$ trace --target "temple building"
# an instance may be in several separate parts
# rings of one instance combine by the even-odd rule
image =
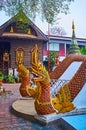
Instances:
[[[61,62],[68,54],[75,53],[80,54],[80,50],[81,48],[86,46],[86,38],[77,38],[75,35],[75,29],[74,31],[75,27],[73,22],[72,24],[72,37],[62,36],[49,35],[49,42],[46,42],[48,43],[44,45],[43,53],[44,59],[45,60],[48,54],[48,51],[52,52],[53,51],[57,52],[58,56],[59,55]]]
[[[80,48],[84,46],[86,46],[86,39],[84,38],[76,38],[75,35],[75,27],[73,22],[72,27],[72,37],[60,36],[49,35],[49,37],[42,32],[26,15],[22,12],[19,12],[19,13],[2,25],[0,27],[0,71],[1,71],[5,74],[9,74],[9,70],[15,70],[19,61],[19,60],[28,68],[30,67],[31,63],[31,50],[34,46],[36,44],[38,45],[39,51],[39,57],[41,62],[43,62],[48,55],[48,52],[56,51],[58,56],[59,56],[61,61],[65,58],[67,54],[74,53],[80,53]],[[24,18],[24,22],[23,20]]]
[[[16,67],[19,60],[28,68],[30,67],[31,61],[31,50],[34,46],[36,44],[38,45],[40,53],[39,54],[40,59],[42,62],[43,58],[43,44],[47,42],[48,41],[48,37],[34,24],[22,11],[22,15],[20,15],[18,14],[9,20],[1,26],[0,27],[0,72],[1,70],[4,74],[8,74],[9,70],[12,69],[14,70]],[[26,21],[25,23],[21,22],[24,21],[21,19],[26,19]]]

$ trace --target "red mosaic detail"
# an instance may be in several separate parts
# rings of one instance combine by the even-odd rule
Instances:
[[[84,61],[86,58],[86,57],[82,56],[84,55],[79,55],[71,54],[69,55],[61,62],[60,63],[55,69],[55,70],[51,72],[50,77],[52,79],[58,79],[65,71],[72,62],[77,61]]]
[[[39,96],[39,100],[40,102],[49,102],[50,101],[50,84],[43,86],[41,89],[41,95]],[[41,96],[42,95],[42,96]]]
[[[86,56],[80,55],[71,54],[69,55],[60,63],[56,69],[52,72],[51,73],[50,75],[51,79],[58,79],[65,71],[72,62],[76,61],[80,62],[78,61],[82,61],[83,62],[82,65],[81,65],[76,73],[69,83],[68,85],[71,95],[72,100],[73,100],[82,88],[83,86],[86,82]]]
[[[71,97],[73,100],[82,88],[86,81],[86,60],[85,60],[80,67],[77,72],[71,80],[68,85],[69,88],[71,93]]]
[[[20,94],[23,96],[28,96],[28,94],[26,90],[26,86],[30,84],[30,79],[29,75],[27,76],[22,78],[22,82],[19,90],[20,90]]]
[[[37,105],[36,103],[35,108],[37,112],[37,114],[42,115],[50,114],[55,112],[55,111],[52,106],[51,104],[46,105],[42,106],[44,105],[38,105],[40,104]]]

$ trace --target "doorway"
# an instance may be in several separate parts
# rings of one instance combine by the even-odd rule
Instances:
[[[4,74],[8,74],[8,68],[10,68],[10,42],[6,42],[2,41],[1,43],[0,41],[0,72],[1,70]],[[8,55],[8,59],[7,60],[5,59],[6,57],[5,58],[6,54],[5,56],[6,53]]]

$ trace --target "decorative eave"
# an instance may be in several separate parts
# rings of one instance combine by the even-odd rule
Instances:
[[[11,38],[24,39],[24,38],[27,39],[34,39],[32,40],[36,39],[41,40],[47,41],[46,40],[38,36],[39,37],[32,35],[24,34],[12,33],[3,33],[1,37],[4,38]]]
[[[20,38],[24,38],[31,39],[29,38],[34,39],[39,39],[44,41],[48,41],[48,37],[34,24],[29,18],[28,20],[28,24],[27,22],[28,26],[32,26],[31,27],[34,31],[36,35],[30,34],[29,36],[26,32],[26,34],[22,33],[17,33],[14,31],[15,32],[6,31],[8,32],[5,31],[7,27],[11,26],[11,25],[16,23],[15,15],[14,17],[10,19],[2,25],[0,27],[0,37],[7,37],[11,38],[9,37]]]
[[[58,40],[62,40],[71,41],[71,37],[63,36],[50,35],[49,38],[51,39]],[[82,42],[86,42],[86,38],[76,38],[77,41]],[[48,35],[47,36],[48,38]]]

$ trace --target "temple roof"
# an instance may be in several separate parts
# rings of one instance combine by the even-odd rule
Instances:
[[[0,27],[0,37],[5,38],[12,38],[10,37],[15,38],[20,38],[33,39],[37,39],[41,40],[48,41],[48,37],[33,23],[24,13],[25,12],[20,13],[23,15],[19,15],[21,14],[19,13],[10,19],[2,25]],[[24,23],[23,21],[24,18]]]

